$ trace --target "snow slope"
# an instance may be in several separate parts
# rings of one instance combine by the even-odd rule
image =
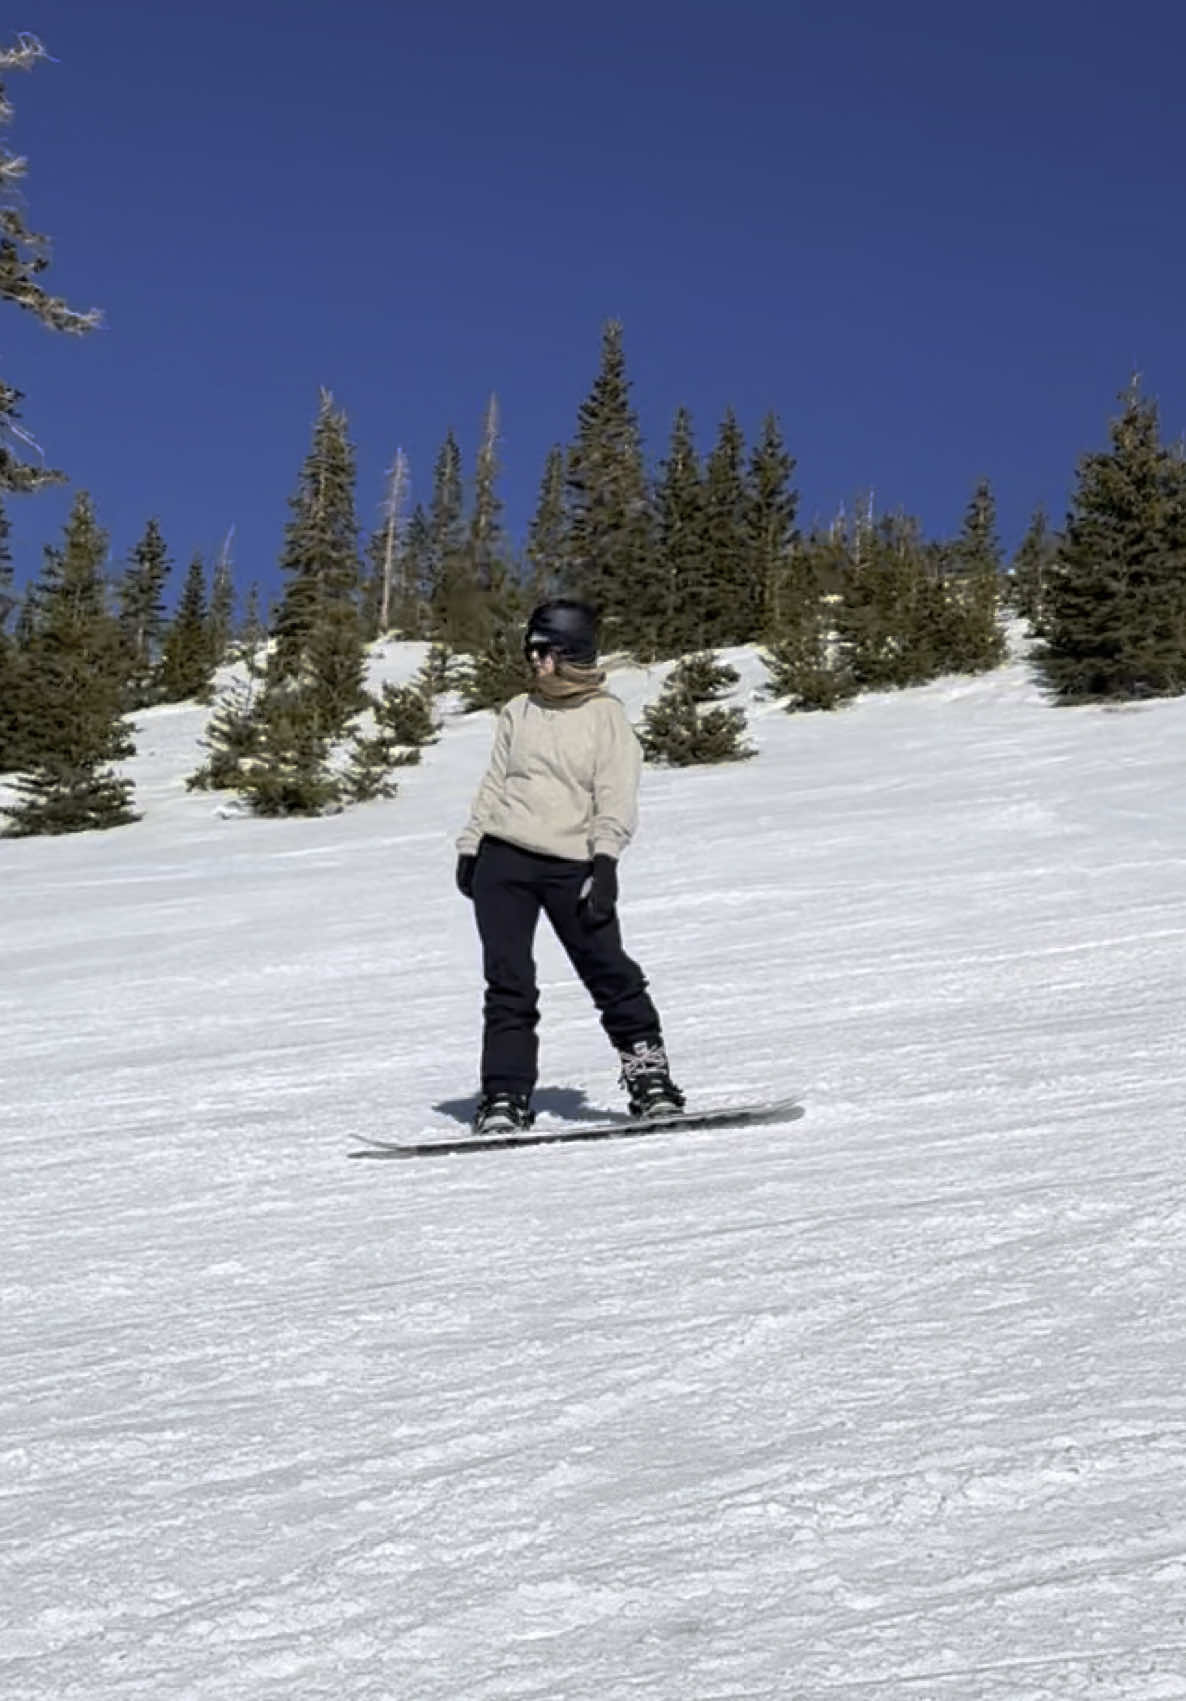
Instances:
[[[835,717],[793,717],[749,700],[758,760],[725,769],[645,774],[643,830],[623,869],[626,939],[651,976],[680,1081],[700,1099],[801,1087],[809,1115],[785,1127],[392,1165],[347,1162],[352,1132],[416,1133],[464,1114],[473,1092],[480,995],[472,918],[452,886],[452,841],[488,753],[491,717],[455,718],[394,801],[313,823],[226,819],[181,786],[204,716],[189,707],[145,715],[135,769],[145,821],[109,835],[0,843],[2,1083],[0,1110],[0,1694],[13,1701],[994,1701],[1186,1697],[1186,1182],[1182,1157],[1186,700],[1115,711],[1048,709],[1019,662],[989,677],[865,699]],[[542,937],[544,1113],[562,1119],[617,1108],[611,1053],[552,940]],[[623,670],[615,680],[633,712],[659,681]],[[420,658],[411,645],[382,656],[386,677],[407,677]]]

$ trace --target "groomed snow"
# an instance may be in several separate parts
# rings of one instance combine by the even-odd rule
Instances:
[[[218,799],[184,792],[204,711],[164,708],[143,716],[135,772],[143,823],[104,835],[0,843],[0,1298],[0,1694],[12,1701],[517,1701],[1154,1701],[1186,1696],[1186,1192],[1182,1024],[1186,990],[1186,700],[1110,710],[1047,708],[1021,660],[990,676],[864,699],[836,716],[790,717],[748,696],[762,670],[742,651],[755,762],[644,777],[643,828],[622,869],[626,939],[651,976],[679,1080],[700,1100],[801,1089],[809,1114],[782,1127],[398,1164],[348,1162],[354,1133],[418,1134],[464,1113],[473,1093],[481,989],[471,915],[452,885],[452,842],[488,753],[492,718],[456,716],[393,801],[324,820],[273,823],[221,817]],[[551,937],[542,938],[544,1114],[556,1120],[618,1108],[612,1055]],[[614,683],[635,713],[660,678],[619,669]],[[382,677],[408,678],[423,652],[396,645],[377,658]]]

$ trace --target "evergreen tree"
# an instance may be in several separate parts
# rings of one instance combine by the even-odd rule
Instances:
[[[1068,523],[1048,578],[1045,618],[1047,637],[1039,662],[1047,687],[1061,703],[1186,692],[1186,462],[1161,444],[1157,404],[1142,397],[1135,381],[1123,397],[1123,412],[1111,425],[1109,449],[1082,457]]]
[[[548,453],[536,508],[529,526],[525,553],[529,576],[530,596],[534,604],[562,595],[568,563],[568,521],[566,499],[564,450],[555,444]]]
[[[338,778],[337,796],[341,801],[358,804],[395,797],[399,789],[392,777],[394,767],[417,763],[420,759],[419,749],[403,750],[390,733],[381,728],[371,733],[355,730],[350,737],[345,765]]]
[[[733,668],[721,668],[711,653],[690,656],[672,670],[657,701],[646,708],[638,732],[645,760],[677,767],[750,759],[757,751],[742,741],[747,722],[743,708],[714,706],[716,697],[739,681]]]
[[[14,571],[9,541],[11,529],[1,490],[0,493],[0,633],[2,633],[17,601],[14,589]]]
[[[679,689],[697,704],[716,702],[739,685],[741,676],[732,665],[720,663],[713,652],[705,651],[686,656],[668,678],[674,678]]]
[[[1059,547],[1056,535],[1051,531],[1045,510],[1040,506],[1035,512],[1011,563],[1010,597],[1015,611],[1028,622],[1032,635],[1041,636],[1045,634],[1047,579]]]
[[[234,640],[231,652],[232,659],[243,660],[256,657],[267,644],[267,628],[260,611],[260,597],[258,583],[252,582],[248,588],[243,615],[234,634]]]
[[[21,459],[22,454],[33,441],[18,423],[21,417],[19,404],[23,399],[23,393],[0,380],[0,491],[25,494],[34,492],[46,486],[66,482],[64,473]]]
[[[498,456],[499,412],[497,397],[492,394],[484,417],[475,473],[474,497],[469,529],[470,583],[482,594],[488,596],[500,588],[505,571],[505,543],[502,533],[502,503],[498,493],[497,482],[500,469]]]
[[[125,660],[127,683],[126,705],[131,711],[146,707],[155,700],[155,670],[165,626],[164,592],[171,566],[158,523],[154,517],[148,521],[143,535],[133,550],[130,564],[118,584],[118,621]]]
[[[22,729],[24,724],[21,705],[25,689],[22,658],[13,639],[0,627],[0,774],[16,771],[23,763]]]
[[[462,685],[465,711],[470,712],[486,709],[500,709],[507,701],[530,687],[531,675],[521,646],[522,612],[515,597],[502,602],[494,611],[485,645],[466,666]]]
[[[397,687],[385,682],[379,697],[372,702],[373,731],[368,734],[358,731],[353,734],[348,751],[348,761],[342,776],[342,796],[347,802],[358,803],[395,796],[398,789],[391,777],[395,768],[420,763],[422,747],[437,740],[439,729],[433,717],[431,699],[415,686]]]
[[[417,750],[438,740],[439,725],[434,716],[432,695],[425,690],[424,676],[410,685],[398,687],[386,681],[374,706],[374,718],[379,728],[390,736],[396,746],[403,750]]]
[[[72,334],[82,334],[99,324],[98,312],[79,313],[45,288],[42,279],[50,261],[50,241],[27,225],[20,190],[27,163],[0,139],[0,299],[30,312],[48,328]],[[0,496],[5,492],[29,492],[49,483],[60,482],[62,475],[24,457],[32,441],[18,423],[21,391],[0,379]],[[48,56],[38,38],[22,33],[10,47],[0,49],[0,133],[12,122],[13,108],[7,96],[3,73],[28,70]]]
[[[385,526],[380,526],[371,533],[364,546],[359,609],[361,627],[364,643],[369,644],[385,635],[381,612],[383,598],[386,545]]]
[[[781,574],[777,594],[777,622],[765,656],[773,694],[784,699],[787,712],[825,711],[835,708],[855,694],[856,684],[840,657],[836,631],[836,607],[849,556],[839,533],[815,531],[805,539],[796,539]]]
[[[465,645],[470,613],[468,563],[464,517],[464,496],[461,450],[450,428],[434,462],[432,496],[428,518],[428,564],[433,635],[454,647]]]
[[[190,564],[175,616],[168,628],[155,681],[156,700],[164,704],[205,698],[209,690],[214,666],[214,658],[208,612],[205,568],[201,555],[195,555]]]
[[[955,573],[948,583],[948,596],[955,599],[955,608],[949,613],[948,624],[952,637],[949,653],[941,659],[941,671],[974,673],[991,669],[1003,661],[1007,648],[999,617],[1002,583],[1002,555],[996,528],[995,500],[989,482],[982,479],[976,486],[953,552]]]
[[[933,578],[931,563],[916,520],[899,513],[876,519],[871,515],[855,519],[847,528],[846,555],[836,613],[836,663],[851,690],[898,688],[921,684],[936,674]]]
[[[478,657],[495,641],[498,627],[511,617],[517,601],[508,602],[511,588],[506,543],[502,528],[502,504],[497,491],[499,417],[497,399],[492,395],[484,418],[475,473],[473,500],[459,572],[452,583],[446,631],[452,643]]]
[[[433,549],[430,519],[420,503],[413,510],[405,530],[399,561],[400,584],[407,603],[406,623],[401,629],[405,637],[424,638],[430,635],[433,627],[432,600],[433,581],[432,577]]]
[[[632,601],[635,655],[643,662],[684,654],[701,644],[709,617],[709,563],[703,474],[695,444],[691,414],[680,406],[673,422],[667,459],[662,463],[654,497],[655,531],[654,548],[639,569]]]
[[[567,472],[569,503],[569,593],[593,604],[599,611],[605,648],[630,647],[635,639],[632,616],[634,590],[646,567],[652,546],[652,520],[639,429],[630,401],[620,323],[611,320],[603,331],[600,371],[579,414],[577,436],[569,454]]]
[[[383,774],[392,764],[384,755],[393,740],[381,727],[373,735],[362,732],[357,719],[375,707],[364,687],[365,656],[354,496],[355,470],[346,417],[323,390],[311,447],[292,504],[282,564],[289,576],[276,622],[276,642],[267,666],[262,693],[249,703],[230,701],[221,721],[207,729],[212,758],[191,783],[233,785],[257,815],[321,814],[347,801],[385,795]],[[334,769],[346,740],[346,766]]]
[[[457,662],[447,646],[433,643],[429,648],[423,664],[413,684],[416,690],[429,702],[456,686]]]
[[[800,587],[794,583],[793,565],[798,494],[791,483],[796,464],[785,448],[776,416],[771,412],[763,421],[761,436],[751,455],[747,484],[745,523],[750,559],[746,582],[750,598],[745,622],[749,637],[776,638],[785,619],[798,623],[793,601]],[[792,607],[784,607],[790,597]]]
[[[764,586],[755,584],[753,576],[755,565],[748,528],[749,508],[744,470],[745,438],[731,409],[723,418],[716,443],[706,462],[704,489],[704,531],[707,554],[707,593],[703,628],[698,641],[706,646],[738,645],[760,635]]]
[[[240,643],[237,659],[241,669],[222,689],[200,743],[209,752],[206,761],[185,781],[189,790],[238,790],[249,769],[262,758],[264,738],[263,720],[258,707],[265,680],[266,663],[261,644],[248,640]]]
[[[36,586],[30,585],[18,606],[13,633],[14,640],[19,651],[27,652],[31,644],[36,624]]]
[[[35,603],[35,619],[24,651],[22,700],[20,802],[9,812],[8,837],[63,833],[122,825],[136,819],[131,807],[131,784],[116,775],[110,765],[135,753],[122,717],[123,671],[119,629],[107,608],[103,572],[108,543],[88,494],[78,493],[66,524],[62,548],[47,548]]]
[[[300,815],[317,816],[341,806],[342,786],[329,767],[330,739],[323,705],[314,686],[293,681],[280,681],[270,678],[256,714],[258,741],[256,755],[244,763],[237,788],[254,814],[267,817]]]
[[[276,621],[272,676],[277,687],[294,683],[311,688],[319,704],[319,719],[329,737],[337,737],[363,705],[364,649],[359,601],[360,571],[355,503],[355,461],[345,414],[335,408],[331,394],[323,389],[311,444],[291,506],[281,567],[288,576]]]
[[[828,654],[825,636],[818,626],[815,630],[806,627],[794,637],[785,637],[766,647],[765,660],[771,676],[770,689],[774,696],[785,699],[787,713],[833,710],[854,695],[856,688],[850,675],[832,663]]]
[[[15,770],[20,764],[20,748],[18,737],[20,722],[18,702],[22,692],[21,661],[16,642],[7,629],[10,617],[17,606],[12,560],[8,542],[10,529],[3,501],[0,495],[0,774]]]
[[[976,484],[966,512],[958,544],[958,558],[961,571],[970,575],[982,573],[999,577],[1002,567],[1002,554],[997,530],[995,498],[989,481],[982,479]]]

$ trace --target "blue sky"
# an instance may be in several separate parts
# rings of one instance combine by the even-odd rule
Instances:
[[[1008,545],[1039,501],[1061,519],[1077,454],[1103,440],[1116,393],[1139,367],[1172,436],[1186,427],[1186,227],[1181,216],[1184,16],[1171,4],[953,4],[734,0],[734,4],[427,4],[294,0],[29,0],[12,27],[39,33],[58,62],[9,83],[17,114],[9,140],[29,156],[28,215],[56,244],[52,282],[78,306],[101,305],[107,328],[83,343],[52,337],[8,309],[0,326],[0,359],[49,458],[94,493],[118,560],[155,512],[179,564],[235,525],[238,575],[273,588],[285,516],[322,383],[348,411],[360,456],[359,514],[372,523],[395,446],[410,454],[416,495],[427,497],[434,449],[452,424],[470,462],[487,394],[500,396],[508,522],[519,533],[529,517],[548,445],[568,438],[596,367],[601,322],[620,316],[650,458],[659,460],[676,405],[691,407],[703,447],[730,403],[751,435],[768,407],[780,414],[808,520],[872,486],[880,506],[906,505],[935,533],[956,527],[976,477],[994,481]],[[66,496],[11,503],[18,571],[30,571],[64,515]]]

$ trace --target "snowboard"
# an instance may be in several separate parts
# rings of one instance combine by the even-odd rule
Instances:
[[[797,1120],[805,1114],[804,1105],[793,1099],[665,1114],[653,1117],[595,1124],[468,1135],[427,1139],[413,1142],[393,1142],[369,1136],[358,1136],[364,1143],[364,1149],[349,1152],[350,1158],[391,1159],[454,1155],[466,1153],[632,1138],[718,1129],[722,1130]]]

